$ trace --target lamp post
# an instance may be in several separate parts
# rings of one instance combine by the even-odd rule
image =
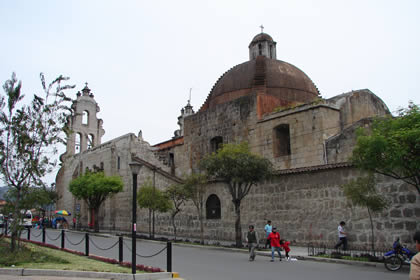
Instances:
[[[141,167],[142,167],[142,164],[135,162],[130,162],[129,165],[131,169],[133,181],[133,188],[132,209],[132,274],[136,274],[136,221],[137,201],[136,202],[137,195],[137,177]]]

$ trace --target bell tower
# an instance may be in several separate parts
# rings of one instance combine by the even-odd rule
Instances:
[[[78,92],[76,101],[75,99],[72,104],[73,114],[68,119],[67,126],[70,132],[67,137],[67,146],[66,155],[71,156],[85,151],[101,144],[101,139],[105,132],[103,128],[103,120],[97,118],[97,114],[100,110],[100,109],[91,92],[86,83],[85,87],[82,89],[82,93]]]

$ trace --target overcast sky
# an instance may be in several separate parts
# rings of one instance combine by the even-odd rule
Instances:
[[[193,104],[195,111],[202,105],[214,84],[221,75],[232,67],[248,60],[248,46],[253,37],[260,32],[261,23],[277,43],[277,58],[295,65],[307,74],[320,90],[322,97],[327,98],[353,90],[368,88],[382,99],[392,111],[407,106],[409,99],[420,104],[420,15],[420,1],[399,0],[355,1],[324,0],[310,1],[290,0],[260,1],[200,1],[117,1],[93,0],[74,1],[33,1],[5,0],[0,2],[0,36],[1,40],[0,63],[0,80],[2,85],[14,71],[23,83],[23,91],[28,96],[41,92],[39,73],[44,71],[49,81],[62,74],[70,77],[76,88],[70,95],[74,98],[86,81],[101,109],[98,116],[103,119],[105,132],[102,143],[130,132],[137,133],[141,128],[145,140],[152,144],[169,140],[173,135],[181,108],[186,105],[191,87]]]

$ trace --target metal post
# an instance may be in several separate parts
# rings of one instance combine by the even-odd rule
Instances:
[[[46,239],[46,231],[44,226],[42,229],[42,243],[45,243]]]
[[[123,261],[123,238],[121,235],[119,238],[119,262],[122,263]]]
[[[31,230],[28,226],[27,231],[27,240],[30,240],[30,232]]]
[[[89,256],[89,235],[87,232],[85,235],[85,256]]]
[[[130,169],[131,167],[133,182],[133,187],[132,208],[132,259],[132,274],[136,274],[136,223],[137,201],[137,176],[139,172],[142,165],[141,163],[135,162],[131,162],[133,163],[129,163]]]
[[[167,272],[172,272],[172,244],[171,242],[167,242]]]
[[[63,249],[65,246],[65,230],[62,230],[61,239],[61,248]]]
[[[132,220],[133,218],[132,225],[132,274],[136,274],[136,217],[137,205],[136,201],[137,195],[137,174],[133,173],[133,185],[132,212]]]

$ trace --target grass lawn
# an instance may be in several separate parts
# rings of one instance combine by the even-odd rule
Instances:
[[[5,268],[9,268],[13,265],[19,268],[46,269],[65,270],[90,271],[101,272],[126,273],[131,273],[131,268],[123,267],[116,264],[111,264],[87,258],[59,250],[44,247],[29,243],[21,242],[21,247],[16,252],[12,253],[10,250],[10,238],[0,238],[0,267]],[[140,270],[138,273],[142,273]]]

